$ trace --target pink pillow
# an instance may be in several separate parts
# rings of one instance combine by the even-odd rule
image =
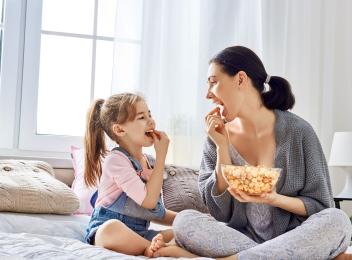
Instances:
[[[71,187],[79,199],[80,205],[79,209],[74,214],[84,214],[91,215],[93,209],[90,203],[90,200],[93,194],[96,190],[96,188],[91,188],[87,187],[84,181],[84,149],[79,148],[71,145],[71,154],[74,171],[74,175],[75,177]]]

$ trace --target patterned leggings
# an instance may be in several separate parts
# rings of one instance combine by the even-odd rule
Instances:
[[[330,208],[322,211],[311,216],[299,226],[294,229],[266,242],[259,244],[242,233],[219,222],[207,215],[193,210],[186,210],[179,213],[176,217],[173,226],[176,242],[182,247],[198,255],[208,257],[222,257],[237,254],[238,259],[242,260],[275,259],[290,260],[295,259],[300,260],[327,259],[331,259],[335,257],[346,250],[350,243],[352,231],[352,226],[350,221],[346,214],[341,210]]]

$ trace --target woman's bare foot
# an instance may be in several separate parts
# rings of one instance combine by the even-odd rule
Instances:
[[[153,257],[177,257],[175,258],[182,257],[186,257],[191,258],[198,257],[198,256],[193,254],[182,248],[176,245],[168,245],[166,246],[161,248],[154,252]]]
[[[339,255],[335,258],[333,259],[336,260],[352,260],[352,254],[348,253],[343,253]]]
[[[144,252],[144,256],[151,258],[156,251],[163,247],[165,247],[165,242],[162,234],[159,233],[153,238],[150,245],[146,248]]]

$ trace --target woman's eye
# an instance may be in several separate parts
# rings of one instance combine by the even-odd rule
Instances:
[[[143,117],[137,118],[140,119],[145,119],[144,115]]]

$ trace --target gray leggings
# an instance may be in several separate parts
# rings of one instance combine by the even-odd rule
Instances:
[[[256,242],[246,235],[217,221],[208,215],[192,210],[186,210],[177,214],[173,226],[176,242],[182,247],[200,256],[211,257],[222,257],[237,254],[238,259],[242,260],[275,259],[295,259],[300,260],[327,259],[331,259],[335,257],[346,250],[350,243],[352,231],[352,226],[350,221],[346,214],[341,210],[330,208],[322,211],[311,216],[298,227],[277,237],[260,244]]]

